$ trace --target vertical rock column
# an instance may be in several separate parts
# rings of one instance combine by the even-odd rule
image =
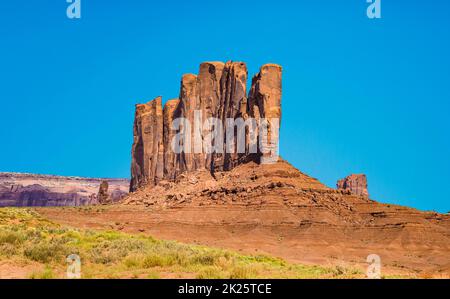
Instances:
[[[187,74],[183,76],[181,83],[179,111],[179,115],[176,115],[176,118],[183,118],[187,120],[190,127],[183,125],[182,130],[187,130],[186,137],[183,142],[182,146],[185,150],[177,156],[177,168],[182,172],[188,172],[193,171],[201,167],[201,161],[199,154],[195,154],[195,150],[196,150],[194,142],[196,137],[195,134],[199,134],[198,128],[194,127],[195,110],[200,109],[200,102],[198,94],[197,76],[192,74]]]
[[[242,103],[246,103],[247,99],[246,88],[248,73],[246,64],[241,62],[226,62],[220,83],[221,94],[219,104],[217,117],[222,121],[224,132],[227,130],[227,119],[235,119],[240,116]],[[214,157],[212,169],[221,171],[225,170],[226,171],[230,170],[238,164],[239,156],[237,152],[237,133],[235,128],[229,128],[230,130],[234,130],[235,133],[232,144],[227,144],[227,137],[224,133],[223,148],[223,154],[215,154]],[[234,150],[233,151],[227,150],[227,147]]]
[[[281,122],[281,108],[282,86],[282,70],[281,66],[273,64],[266,64],[261,68],[259,73],[252,79],[252,86],[249,94],[248,107],[249,116],[258,119],[264,118],[269,121],[277,119]],[[269,122],[267,132],[267,153],[259,153],[259,162],[264,162],[265,158],[270,159],[278,156],[278,148],[279,144],[274,144],[271,139],[278,140],[280,123]],[[258,135],[258,140],[260,140],[263,136]],[[258,144],[258,148],[260,149],[260,144]]]
[[[132,167],[131,165],[132,178],[130,188],[131,192],[135,191],[141,187],[148,185],[154,185],[160,181],[163,177],[164,152],[163,147],[163,125],[162,102],[162,98],[159,97],[148,103],[136,106],[136,110],[134,128],[134,141],[132,149]]]
[[[225,65],[223,62],[205,62],[200,65],[200,69],[198,77],[198,87],[201,106],[201,111],[203,124],[210,118],[217,118],[221,99],[221,80]],[[209,170],[211,170],[212,164],[212,154],[208,153],[205,150],[202,158],[204,161],[204,167]],[[206,139],[210,133],[208,130],[201,130],[202,142],[206,143]],[[212,142],[207,145],[213,146]]]
[[[175,100],[170,100],[165,104],[163,114],[163,124],[164,122],[163,131],[164,157],[164,179],[174,180],[180,171],[176,166],[176,162],[177,158],[174,151],[172,147],[172,141],[176,133],[172,128],[173,121],[179,113],[178,109],[180,101],[177,99],[173,99]]]

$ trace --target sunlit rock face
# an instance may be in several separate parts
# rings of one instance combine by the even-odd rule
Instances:
[[[169,100],[163,108],[161,96],[146,104],[136,105],[134,128],[134,141],[132,149],[131,181],[130,190],[133,192],[143,187],[156,185],[163,180],[173,181],[182,174],[204,169],[213,173],[219,171],[229,171],[239,165],[252,161],[260,163],[266,155],[273,156],[273,152],[264,153],[250,151],[248,147],[250,138],[255,139],[258,143],[258,137],[245,132],[245,151],[238,153],[236,147],[238,143],[237,133],[231,143],[225,136],[221,146],[224,151],[217,153],[198,152],[198,144],[192,142],[185,146],[191,149],[187,152],[175,153],[171,147],[173,138],[178,132],[171,126],[174,120],[182,118],[187,120],[193,125],[197,117],[202,125],[206,119],[213,118],[218,119],[225,129],[228,119],[241,119],[246,120],[250,117],[255,119],[268,118],[281,119],[282,73],[282,68],[274,64],[268,64],[261,67],[260,72],[253,78],[250,91],[247,91],[248,73],[246,64],[242,62],[230,62],[225,63],[221,62],[205,62],[200,65],[199,75],[187,74],[182,76],[179,99]],[[202,127],[191,127],[190,135],[191,142],[197,137],[204,142],[208,142],[208,136],[210,132]],[[268,126],[268,139],[274,134],[275,128]],[[229,147],[235,147],[233,152],[225,150]],[[260,132],[257,127],[255,131]]]

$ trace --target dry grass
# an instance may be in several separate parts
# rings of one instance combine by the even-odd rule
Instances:
[[[82,259],[82,278],[194,278],[205,279],[228,278],[236,279],[257,278],[363,278],[363,273],[357,270],[338,267],[320,267],[289,264],[280,259],[266,256],[248,256],[225,250],[194,245],[188,245],[170,241],[157,240],[149,236],[127,234],[114,231],[102,231],[82,230],[64,227],[50,222],[31,209],[5,208],[0,210],[0,260],[16,261],[23,264],[32,263],[41,265],[42,271],[29,273],[27,277],[39,279],[64,278],[66,267],[66,257],[71,254],[78,254]]]

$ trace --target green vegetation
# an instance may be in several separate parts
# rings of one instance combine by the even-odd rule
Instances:
[[[261,255],[255,256],[243,255],[230,251],[194,245],[188,245],[170,241],[157,240],[149,236],[127,234],[114,231],[100,231],[82,230],[62,227],[43,218],[37,213],[30,209],[5,208],[0,210],[0,262],[16,263],[20,268],[24,265],[35,269],[25,277],[39,279],[64,278],[67,265],[66,257],[71,254],[78,254],[82,259],[82,278],[198,278],[202,279],[223,278],[241,279],[246,278],[360,278],[364,276],[362,272],[341,267],[321,267],[290,264],[280,259]]]

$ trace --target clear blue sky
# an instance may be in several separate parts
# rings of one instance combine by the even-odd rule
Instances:
[[[382,20],[369,20],[365,15],[366,0],[218,1],[130,1],[82,0],[82,20],[69,20],[65,15],[66,0],[0,1],[0,171],[8,171],[98,177],[129,177],[134,105],[163,94],[165,100],[178,96],[180,79],[183,73],[195,73],[202,61],[225,60],[246,61],[251,77],[261,65],[272,61],[284,67],[281,155],[301,170],[333,187],[337,179],[352,173],[367,173],[371,196],[377,200],[444,212],[450,211],[450,196],[448,190],[450,179],[450,1],[426,1],[382,0]]]

